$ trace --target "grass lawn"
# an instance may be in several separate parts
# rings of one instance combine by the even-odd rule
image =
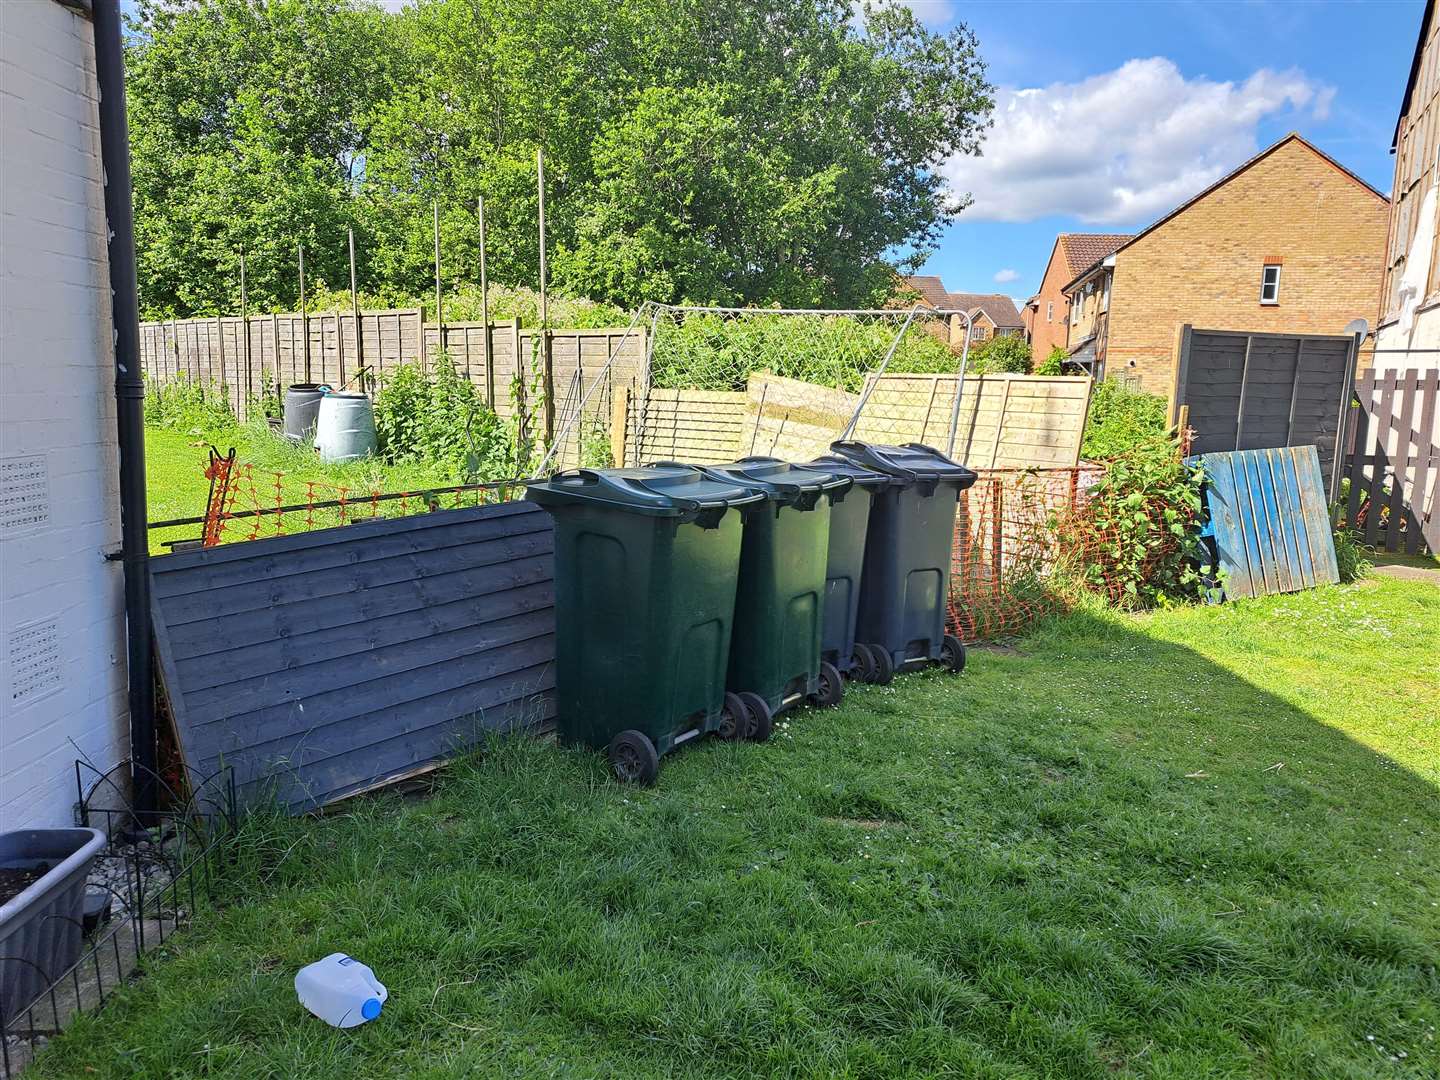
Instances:
[[[150,424],[145,431],[148,513],[150,522],[204,516],[210,481],[204,476],[211,444],[223,453],[235,447],[238,462],[255,466],[256,489],[263,506],[274,507],[274,473],[284,474],[281,483],[285,505],[306,501],[306,482],[316,482],[316,500],[337,499],[339,486],[346,487],[350,497],[363,497],[374,491],[394,492],[460,483],[439,467],[415,465],[388,465],[376,460],[328,466],[320,462],[313,449],[295,447],[261,425],[232,426],[213,430],[181,429]],[[166,541],[199,537],[200,525],[150,530],[151,554],[167,553]],[[244,491],[234,506],[235,511],[252,509],[252,501]],[[249,532],[249,524],[230,524],[241,536]],[[288,527],[293,531],[300,522],[300,517],[289,517]],[[264,535],[271,535],[273,527],[267,519]],[[338,524],[337,520],[321,519],[322,524]]]
[[[249,821],[230,906],[201,920],[99,1015],[77,1021],[35,1065],[35,1076],[420,1077],[503,1076],[606,1077],[821,1076],[1433,1078],[1440,1074],[1440,590],[1429,584],[1383,580],[1290,596],[1136,617],[1082,611],[1044,625],[1012,652],[977,652],[959,679],[935,671],[849,692],[838,710],[796,714],[768,745],[706,744],[675,755],[650,791],[610,783],[599,755],[526,740],[505,740],[447,770],[428,799],[369,796],[323,819]],[[379,1020],[346,1033],[304,1014],[291,987],[295,969],[336,949],[370,963],[392,994]]]

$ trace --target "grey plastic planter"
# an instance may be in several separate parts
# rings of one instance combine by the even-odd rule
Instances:
[[[47,863],[50,868],[43,876],[0,907],[0,1025],[10,1022],[56,979],[79,960],[82,946],[84,892],[90,865],[107,840],[101,831],[89,828],[22,830],[0,833],[0,869],[31,869]]]

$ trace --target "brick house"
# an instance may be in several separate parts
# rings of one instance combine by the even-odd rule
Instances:
[[[1057,235],[1038,293],[1028,300],[1022,313],[1027,334],[1037,361],[1045,359],[1054,348],[1067,346],[1069,301],[1064,292],[1064,287],[1083,271],[1114,252],[1120,245],[1130,239],[1129,234],[1090,234],[1068,233]]]
[[[1389,204],[1387,197],[1293,132],[1077,274],[1063,288],[1071,309],[1066,346],[1074,359],[1101,377],[1115,377],[1146,391],[1169,395],[1173,388],[1178,332],[1183,324],[1212,329],[1283,333],[1342,334],[1348,322],[1374,312],[1375,283],[1380,279]]]
[[[6,19],[0,39],[0,413],[0,623],[3,627],[3,662],[0,666],[0,830],[73,825],[77,757],[105,770],[125,758],[128,744],[127,652],[121,564],[109,559],[122,537],[112,316],[94,31],[84,5],[62,5],[52,0],[26,0]]]
[[[944,287],[939,276],[909,276],[903,279],[903,285],[917,295],[921,303],[935,310],[964,311],[971,318],[971,342],[979,342],[1003,335],[1024,336],[1025,328],[1021,314],[1010,297],[1002,294],[984,294],[949,292]],[[952,318],[949,330],[950,343],[957,346],[963,343],[964,322],[958,318]]]
[[[1416,46],[1391,145],[1395,161],[1389,222],[1377,324],[1377,348],[1382,349],[1440,350],[1440,205],[1440,72],[1440,27],[1436,21],[1434,0],[1426,2]],[[1440,352],[1377,354],[1375,367],[1422,368],[1440,366]]]

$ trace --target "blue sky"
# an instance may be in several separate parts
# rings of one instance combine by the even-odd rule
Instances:
[[[1128,232],[1145,225],[1293,129],[1384,192],[1391,188],[1390,142],[1422,15],[1424,0],[1177,0],[1173,2],[1058,2],[1054,0],[910,0],[922,19],[938,29],[963,21],[975,31],[993,83],[1001,90],[984,158],[952,161],[945,169],[955,189],[975,193],[975,205],[962,213],[924,269],[940,276],[951,291],[1003,292],[1023,300],[1037,288],[1057,232]]]

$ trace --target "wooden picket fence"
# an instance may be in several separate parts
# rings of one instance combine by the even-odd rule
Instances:
[[[1440,553],[1440,369],[1369,372],[1357,378],[1343,449],[1340,476],[1349,482],[1341,508],[1341,518],[1371,548],[1396,553]]]

